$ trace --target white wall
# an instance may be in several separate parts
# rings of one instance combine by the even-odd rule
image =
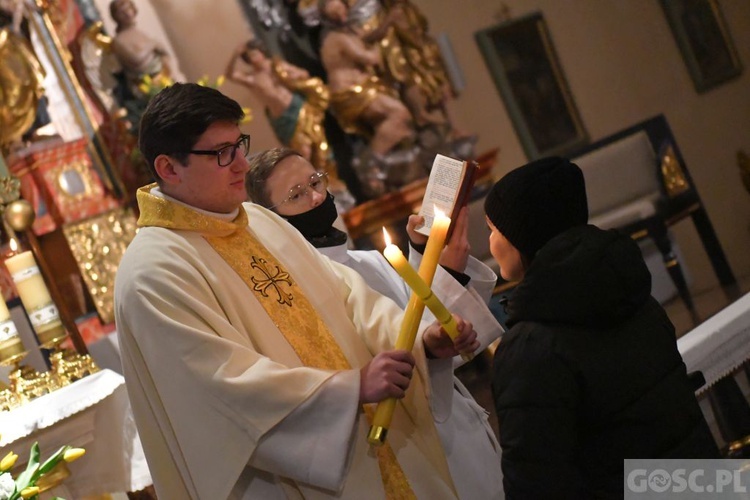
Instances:
[[[495,18],[503,4],[508,5],[512,18],[539,11],[543,13],[564,72],[591,141],[662,112],[669,121],[735,274],[750,275],[750,195],[742,189],[735,157],[738,149],[750,150],[750,79],[747,68],[742,76],[702,94],[697,94],[660,6],[657,0],[460,0],[412,0],[427,14],[433,33],[445,32],[449,36],[468,86],[452,107],[459,126],[479,133],[478,152],[501,147],[497,176],[527,161],[507,113],[474,40],[474,32],[497,24]],[[215,77],[222,72],[232,49],[251,34],[239,4],[232,0],[150,0],[173,46],[185,76],[193,81],[205,74]],[[696,291],[714,285],[716,280],[690,221],[684,220],[674,229]],[[719,0],[744,68],[750,66],[750,3],[745,0]],[[262,111],[247,91],[227,83],[224,91],[252,109],[256,118],[246,127],[253,138],[254,151],[277,145]],[[454,15],[459,4],[461,15]]]
[[[750,3],[743,0],[719,0],[745,71],[740,77],[702,94],[697,94],[659,3],[655,0],[508,0],[501,2],[486,0],[466,0],[462,2],[461,16],[451,16],[456,3],[451,0],[416,0],[431,21],[431,31],[448,33],[467,79],[467,88],[454,110],[459,119],[480,134],[478,151],[501,146],[499,175],[525,162],[525,155],[473,37],[475,31],[493,26],[503,3],[509,6],[512,18],[539,11],[543,13],[562,67],[590,138],[595,140],[661,112],[667,117],[735,274],[750,274],[750,195],[741,186],[735,155],[738,149],[750,150],[750,79],[747,68],[750,63]],[[686,219],[675,227],[677,239],[694,280],[693,290],[703,289],[717,282],[691,223]]]

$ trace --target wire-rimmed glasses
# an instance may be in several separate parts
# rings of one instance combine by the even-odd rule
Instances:
[[[325,172],[316,172],[310,176],[308,184],[300,184],[290,189],[289,194],[284,200],[277,204],[268,208],[271,209],[276,208],[284,204],[296,204],[300,202],[309,194],[311,189],[320,194],[325,193],[328,186],[328,174]]]

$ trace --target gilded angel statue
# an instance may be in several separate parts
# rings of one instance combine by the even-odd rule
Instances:
[[[0,96],[0,146],[6,147],[23,136],[33,124],[37,115],[38,105],[43,93],[42,83],[44,78],[44,72],[32,49],[26,39],[7,28],[1,28],[0,33]]]
[[[325,133],[323,123],[330,99],[329,89],[320,78],[310,76],[307,71],[277,57],[272,57],[262,42],[257,39],[251,39],[237,47],[228,64],[225,73],[226,78],[250,89],[266,108],[266,113],[274,132],[281,143],[297,151],[317,169],[328,173],[331,184],[331,190],[337,197],[337,204],[343,212],[353,205],[354,200],[339,177]]]

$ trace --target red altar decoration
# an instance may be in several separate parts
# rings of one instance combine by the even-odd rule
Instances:
[[[9,161],[10,171],[21,180],[21,196],[32,203],[37,216],[32,228],[35,234],[42,235],[50,232],[64,224],[78,221],[117,207],[118,202],[105,188],[94,168],[88,152],[86,138],[65,143],[59,140],[54,140],[37,143],[25,150],[22,155],[10,156]]]

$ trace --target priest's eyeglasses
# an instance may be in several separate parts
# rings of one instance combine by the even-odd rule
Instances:
[[[238,143],[228,145],[217,150],[190,150],[189,154],[212,156],[216,156],[219,167],[224,167],[230,165],[234,160],[238,149],[240,149],[243,156],[247,155],[249,151],[250,141],[250,135],[242,134],[237,142]]]
[[[289,194],[284,200],[277,204],[268,208],[272,209],[287,203],[292,204],[296,204],[300,202],[309,194],[311,189],[320,194],[325,193],[328,186],[328,174],[325,172],[316,172],[310,176],[309,181],[306,185],[300,184],[290,189]]]

